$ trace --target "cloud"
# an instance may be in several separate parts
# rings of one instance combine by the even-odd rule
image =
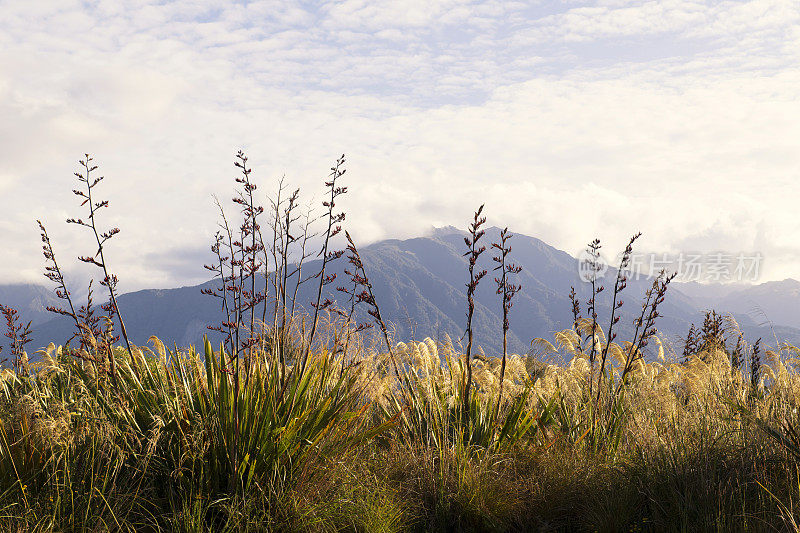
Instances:
[[[211,278],[213,274],[203,267],[206,265],[213,265],[215,258],[210,249],[210,245],[198,246],[178,246],[174,248],[156,250],[145,253],[143,264],[147,266],[142,274],[151,276],[156,284],[168,283],[174,280],[180,280],[186,284],[195,283],[201,283]]]
[[[791,266],[800,248],[794,213],[800,167],[800,77],[797,3],[779,0],[522,3],[454,1],[424,3],[348,1],[311,8],[304,2],[180,2],[5,3],[0,39],[0,191],[4,209],[0,222],[9,259],[0,266],[0,280],[38,279],[41,263],[34,219],[43,218],[65,263],[91,249],[90,237],[62,222],[79,211],[71,192],[76,159],[91,151],[106,178],[98,192],[113,203],[100,222],[123,230],[109,248],[112,264],[123,280],[123,289],[173,285],[202,277],[202,264],[191,265],[208,246],[217,223],[212,194],[220,195],[232,217],[233,156],[238,148],[247,149],[261,193],[272,191],[281,174],[301,188],[305,199],[316,198],[331,162],[344,151],[348,157],[348,223],[361,242],[420,234],[432,224],[463,225],[478,204],[486,202],[491,222],[539,237],[573,253],[597,235],[611,248],[622,247],[632,231],[644,230],[643,247],[670,253],[683,246],[742,243],[769,252],[767,277],[800,276]]]

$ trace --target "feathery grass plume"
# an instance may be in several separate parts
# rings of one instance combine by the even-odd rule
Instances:
[[[503,347],[501,369],[499,377],[499,387],[495,415],[495,420],[499,419],[499,412],[502,399],[507,359],[507,334],[510,327],[509,318],[509,312],[513,304],[513,298],[522,288],[521,284],[513,284],[508,276],[520,274],[522,267],[509,261],[508,257],[511,251],[509,241],[513,236],[505,227],[500,234],[500,242],[492,243],[492,248],[497,250],[498,254],[491,259],[498,264],[493,270],[500,270],[500,277],[494,277],[497,288],[496,293],[501,295],[501,301],[503,316],[502,328],[503,336]]]
[[[10,354],[13,358],[12,363],[13,367],[18,373],[22,373],[27,364],[27,357],[25,353],[25,345],[31,342],[31,321],[26,324],[21,322],[21,318],[19,312],[14,308],[0,304],[0,312],[6,320],[6,331],[5,335],[11,342],[9,349]]]
[[[103,271],[103,278],[100,283],[107,288],[109,295],[109,302],[102,307],[108,314],[109,321],[116,315],[129,355],[132,355],[131,347],[124,321],[117,304],[117,286],[119,281],[116,275],[110,272],[104,253],[104,245],[121,231],[115,227],[103,232],[97,229],[97,215],[100,210],[109,206],[109,200],[97,200],[93,195],[95,187],[103,180],[104,176],[92,178],[91,173],[99,168],[92,163],[93,159],[85,153],[85,159],[78,161],[83,170],[74,173],[80,183],[85,185],[83,190],[73,190],[73,194],[82,199],[80,206],[88,206],[89,215],[86,222],[80,218],[70,218],[65,221],[69,224],[74,224],[88,228],[94,236],[97,246],[96,252],[91,255],[77,257],[81,262],[94,265]],[[109,349],[112,380],[116,381],[116,362],[113,353],[113,349]]]
[[[463,414],[467,415],[469,411],[470,399],[470,390],[472,386],[472,364],[471,357],[473,341],[473,334],[472,321],[475,307],[474,300],[474,294],[480,281],[488,272],[484,269],[476,271],[477,262],[481,254],[485,251],[486,247],[477,244],[481,237],[485,234],[485,230],[479,229],[486,221],[486,217],[482,215],[484,205],[482,204],[474,214],[473,219],[468,228],[469,237],[463,237],[468,250],[463,255],[468,258],[468,265],[469,281],[466,285],[467,289],[467,321],[465,333],[467,337],[467,345],[464,357],[466,372],[464,376]]]
[[[507,371],[509,400],[497,417],[495,401],[498,384],[497,365],[477,354],[473,362],[475,386],[468,408],[469,413],[463,413],[463,382],[464,366],[460,354],[445,346],[441,355],[435,343],[429,338],[421,342],[397,343],[397,353],[403,373],[398,384],[387,389],[389,400],[383,409],[386,417],[398,420],[391,433],[398,441],[410,446],[433,447],[441,453],[455,450],[463,459],[471,459],[499,451],[506,451],[535,434],[538,428],[537,424],[549,416],[546,406],[531,396],[531,388],[524,365],[516,355],[509,358]]]
[[[321,248],[318,256],[322,258],[320,270],[317,276],[319,280],[316,299],[312,304],[314,311],[311,328],[306,348],[303,357],[302,368],[305,367],[314,339],[320,311],[326,309],[333,304],[333,301],[327,298],[322,302],[322,296],[324,287],[334,282],[336,274],[327,274],[326,269],[329,262],[337,260],[344,254],[343,250],[329,250],[331,240],[343,230],[341,224],[345,219],[345,212],[335,212],[336,198],[347,193],[347,187],[337,186],[336,181],[345,174],[346,169],[342,168],[345,162],[344,153],[336,162],[329,175],[329,179],[325,183],[328,193],[328,197],[322,204],[327,210],[326,216],[327,224]]]

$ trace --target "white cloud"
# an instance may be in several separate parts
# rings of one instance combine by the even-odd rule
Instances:
[[[0,280],[31,279],[41,268],[35,218],[45,218],[59,253],[67,259],[86,251],[86,237],[62,222],[78,208],[69,192],[76,159],[90,150],[108,178],[101,191],[113,204],[102,220],[123,230],[110,249],[125,289],[200,280],[206,275],[199,263],[194,273],[178,260],[174,274],[156,261],[173,248],[190,257],[208,243],[216,222],[211,193],[227,199],[233,185],[232,156],[239,147],[247,149],[263,192],[283,173],[310,194],[318,191],[331,160],[344,151],[348,156],[348,220],[361,241],[419,234],[432,224],[464,225],[475,206],[485,201],[491,222],[537,236],[573,253],[595,236],[607,239],[609,248],[621,247],[631,232],[642,229],[648,249],[670,251],[687,244],[741,243],[768,252],[768,277],[800,276],[792,262],[800,249],[794,205],[800,191],[800,71],[797,67],[798,5],[789,1],[704,2],[674,0],[588,3],[540,4],[464,1],[385,3],[350,1],[308,11],[301,2],[255,2],[245,5],[209,2],[52,3],[0,2],[0,177],[1,224],[9,259],[0,266]]]

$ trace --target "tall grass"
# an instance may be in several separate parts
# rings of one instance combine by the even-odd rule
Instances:
[[[0,522],[14,529],[233,530],[296,529],[447,529],[455,523],[466,529],[613,529],[624,528],[757,530],[790,527],[798,496],[797,392],[800,386],[794,347],[784,346],[766,356],[761,368],[764,377],[753,394],[748,373],[732,372],[729,354],[721,348],[695,353],[684,363],[676,353],[636,364],[618,408],[625,414],[613,447],[595,445],[590,434],[594,396],[588,394],[589,358],[576,350],[577,331],[563,330],[546,349],[570,358],[568,364],[544,364],[536,355],[508,357],[500,417],[494,417],[501,361],[476,359],[468,426],[462,413],[463,356],[449,344],[437,346],[432,340],[395,346],[401,375],[388,371],[387,353],[361,351],[358,365],[341,365],[341,354],[312,351],[303,379],[289,376],[283,387],[275,352],[260,352],[252,360],[252,374],[235,402],[231,373],[220,364],[228,354],[206,343],[202,352],[168,350],[154,337],[152,349],[132,346],[133,356],[117,347],[118,386],[87,362],[53,346],[19,371],[5,370],[0,388],[2,408],[0,431]],[[626,365],[621,346],[609,346],[609,371],[618,377]]]
[[[607,323],[600,317],[599,240],[589,244],[591,293],[585,303],[572,291],[573,324],[550,339],[533,339],[530,353],[484,355],[474,348],[474,292],[487,271],[482,264],[483,206],[474,214],[465,243],[467,248],[465,351],[452,341],[397,342],[380,310],[365,264],[336,204],[343,193],[344,155],[331,168],[321,217],[300,210],[299,189],[286,197],[282,180],[265,213],[245,154],[236,157],[238,223],[219,202],[221,221],[211,249],[217,261],[210,267],[220,285],[207,291],[221,306],[226,320],[208,327],[224,336],[219,347],[204,339],[199,348],[169,349],[155,336],[149,348],[129,343],[116,302],[117,282],[103,259],[102,246],[119,231],[97,232],[93,214],[109,204],[92,200],[91,158],[81,161],[87,192],[75,191],[90,205],[91,222],[71,221],[92,229],[100,250],[80,260],[101,267],[109,298],[104,317],[94,316],[91,301],[76,311],[44,225],[40,223],[48,276],[67,307],[50,309],[75,322],[77,346],[52,344],[31,360],[25,350],[29,333],[15,311],[3,306],[15,365],[0,372],[0,528],[19,531],[170,531],[635,530],[797,530],[797,501],[800,496],[800,419],[798,413],[800,348],[782,344],[771,348],[747,344],[733,321],[729,327],[711,313],[700,331],[692,327],[680,356],[665,349],[654,328],[672,276],[656,276],[633,320],[633,337],[617,340],[628,263],[637,234],[628,242],[617,274]],[[496,249],[498,303],[503,310],[502,335],[507,335],[518,267],[510,261],[509,231],[503,230]],[[348,279],[338,289],[346,301],[336,302],[323,290],[336,280],[329,266],[346,254]],[[299,286],[310,281],[316,288],[314,302],[298,302]],[[322,222],[320,250],[311,249],[317,220]],[[320,270],[307,273],[306,258],[322,257]],[[126,347],[117,346],[113,323],[116,316]],[[261,228],[266,216],[273,238]]]

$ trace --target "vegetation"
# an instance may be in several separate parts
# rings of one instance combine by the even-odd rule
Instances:
[[[638,234],[631,239],[615,277],[609,321],[596,314],[602,279],[592,277],[590,300],[581,303],[572,290],[573,325],[551,339],[533,339],[530,353],[486,357],[474,348],[470,325],[474,290],[488,271],[481,266],[483,209],[476,211],[466,239],[467,349],[455,340],[396,343],[375,299],[366,266],[335,202],[347,189],[341,185],[344,156],[331,168],[322,217],[300,210],[297,190],[287,197],[282,181],[267,210],[259,206],[246,156],[237,154],[239,226],[221,210],[221,226],[212,244],[219,289],[206,292],[224,309],[225,323],[208,325],[225,336],[222,344],[170,349],[153,336],[150,348],[117,341],[115,323],[123,328],[115,298],[118,281],[103,258],[103,245],[120,230],[95,231],[94,212],[109,203],[92,201],[89,222],[73,221],[92,229],[99,249],[80,260],[101,267],[109,297],[104,316],[95,316],[90,300],[76,311],[44,225],[40,223],[48,276],[66,305],[53,311],[75,322],[75,336],[29,357],[25,350],[29,333],[16,311],[3,306],[14,364],[0,373],[0,528],[11,531],[291,531],[742,530],[797,530],[800,492],[799,348],[780,343],[771,350],[747,343],[734,321],[712,313],[701,328],[692,327],[680,355],[666,350],[654,327],[671,278],[665,272],[655,278],[634,320],[633,338],[618,341],[614,329],[621,316],[627,262]],[[514,294],[525,289],[516,284],[510,233],[504,229],[495,249],[497,304],[503,311],[502,334],[507,333]],[[302,267],[317,236],[322,269],[308,274]],[[325,266],[345,256],[348,280],[336,280]],[[297,302],[297,286],[310,281],[316,288],[315,302]],[[93,192],[88,155],[79,178]],[[337,283],[341,301],[326,298],[325,287]],[[589,244],[590,257],[598,257],[599,240]],[[346,249],[335,247],[340,232],[347,238]]]

